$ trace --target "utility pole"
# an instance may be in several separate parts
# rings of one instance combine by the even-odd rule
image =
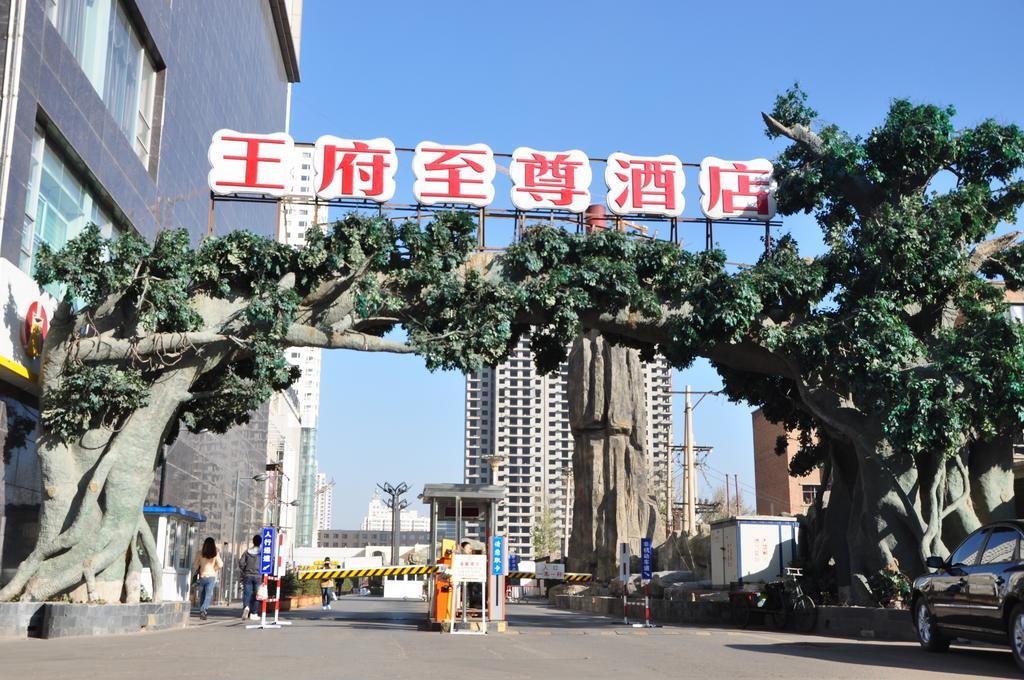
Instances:
[[[735,501],[736,507],[736,514],[739,515],[741,514],[741,510],[740,491],[738,481],[738,474],[734,474]]]
[[[386,482],[376,486],[387,496],[384,500],[385,505],[392,510],[391,561],[391,565],[398,566],[399,560],[401,520],[401,511],[408,507],[408,503],[400,497],[410,489],[404,481],[395,486]]]
[[[684,531],[690,535],[695,535],[697,530],[696,517],[696,489],[692,414],[693,408],[691,402],[690,385],[686,385],[685,391],[685,497],[686,517]]]

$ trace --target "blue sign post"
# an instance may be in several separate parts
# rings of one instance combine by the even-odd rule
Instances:
[[[652,541],[648,538],[641,538],[641,576],[643,580],[650,580],[652,577]]]
[[[271,575],[274,573],[275,541],[275,529],[272,527],[263,527],[261,530],[262,541],[260,551],[261,558],[260,563],[260,575]]]
[[[505,575],[505,549],[503,536],[493,536],[491,539],[491,574],[495,576]]]

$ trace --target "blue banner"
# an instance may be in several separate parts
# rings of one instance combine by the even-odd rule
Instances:
[[[652,577],[652,543],[650,538],[641,538],[641,577],[645,580],[650,580]]]
[[[520,556],[512,552],[509,556],[509,572],[515,572],[519,571],[520,563]]]
[[[269,575],[274,573],[275,539],[275,529],[272,527],[265,527],[261,529],[262,540],[260,551],[260,575]]]
[[[493,536],[491,539],[491,574],[496,576],[505,574],[505,557],[504,536]]]

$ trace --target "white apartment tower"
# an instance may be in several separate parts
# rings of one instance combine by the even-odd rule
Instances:
[[[334,489],[332,484],[329,487],[326,474],[318,472],[316,478],[316,499],[314,504],[315,526],[318,533],[321,530],[328,530],[332,528],[333,496]]]
[[[287,352],[287,360],[301,369],[302,375],[294,387],[298,398],[302,424],[302,441],[299,480],[299,509],[296,527],[296,545],[300,547],[313,547],[316,542],[318,526],[317,504],[318,500],[317,431],[322,350],[315,348],[290,348]],[[305,246],[307,230],[318,222],[320,216],[314,202],[313,145],[295,144],[296,161],[288,198],[281,199],[277,240],[299,248]],[[330,511],[327,515],[329,523]]]
[[[494,483],[506,487],[507,494],[499,509],[498,531],[508,536],[509,551],[524,557],[535,557],[531,539],[534,524],[545,506],[561,539],[563,555],[568,542],[572,509],[571,472],[573,441],[569,423],[566,362],[547,376],[540,376],[534,368],[528,335],[522,338],[507,361],[494,368],[485,368],[466,377],[464,478],[467,483]],[[665,472],[670,456],[672,425],[671,396],[671,369],[660,356],[657,361],[644,365],[650,474],[656,495],[660,498],[666,487]],[[497,477],[492,479],[492,466],[496,463]]]

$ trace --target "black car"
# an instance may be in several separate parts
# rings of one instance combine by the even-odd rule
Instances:
[[[1022,551],[1023,521],[1005,521],[986,525],[969,535],[948,558],[929,557],[926,565],[937,571],[917,578],[913,584],[911,607],[920,645],[932,652],[945,651],[953,638],[964,638],[1009,645],[1018,666],[1024,671],[1024,555]]]

